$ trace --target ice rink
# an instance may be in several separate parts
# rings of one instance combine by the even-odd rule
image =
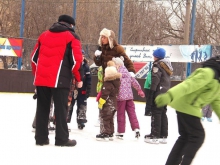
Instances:
[[[73,113],[72,123],[68,126],[71,128],[70,139],[75,139],[78,144],[74,147],[58,147],[54,146],[55,140],[55,133],[50,133],[49,137],[50,141],[50,145],[46,146],[36,146],[35,143],[34,134],[32,131],[32,124],[36,108],[36,100],[32,99],[33,94],[5,93],[0,93],[0,108],[1,112],[0,122],[1,134],[0,147],[1,151],[0,162],[1,165],[78,165],[76,164],[84,165],[164,165],[170,151],[178,136],[178,134],[175,110],[169,107],[167,112],[169,125],[169,135],[167,144],[161,144],[157,145],[153,144],[144,143],[144,135],[149,134],[150,132],[150,117],[144,116],[145,103],[135,102],[137,116],[139,121],[141,137],[136,141],[134,132],[132,132],[128,119],[124,140],[114,139],[114,141],[104,142],[96,141],[95,137],[99,132],[99,127],[95,127],[94,125],[98,117],[97,103],[95,102],[95,98],[89,98],[87,115],[88,121],[85,128],[82,130],[78,130],[75,118],[75,110]],[[220,124],[215,114],[213,112],[213,121],[212,123],[205,121],[203,123],[206,133],[206,138],[204,143],[197,154],[192,164],[195,165],[216,165],[220,164],[219,156],[220,150]],[[117,132],[117,124],[115,121],[115,129]]]

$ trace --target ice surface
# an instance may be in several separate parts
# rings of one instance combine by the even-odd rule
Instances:
[[[161,165],[165,164],[168,155],[178,136],[176,117],[175,111],[169,107],[167,112],[169,124],[169,132],[168,143],[156,145],[152,144],[148,144],[144,142],[144,135],[149,134],[150,132],[150,117],[144,116],[145,103],[135,102],[137,116],[139,121],[141,137],[138,140],[134,139],[135,135],[130,126],[129,121],[127,117],[127,125],[124,140],[115,139],[114,141],[104,142],[96,141],[95,137],[99,132],[99,127],[95,127],[94,125],[98,117],[97,103],[95,102],[95,98],[88,98],[88,109],[87,114],[88,122],[83,130],[78,130],[75,118],[76,118],[75,111],[73,113],[72,123],[68,126],[73,130],[70,133],[70,138],[77,140],[77,145],[74,147],[58,147],[54,146],[55,138],[54,132],[49,135],[50,145],[46,146],[36,146],[35,143],[34,134],[32,131],[32,122],[35,114],[36,106],[36,100],[31,99],[33,94],[7,93],[0,93],[0,128],[1,133],[0,148],[1,153],[0,160],[0,164],[5,165],[73,165],[71,164],[91,165]],[[206,138],[204,143],[198,152],[194,160],[193,165],[201,165],[206,164],[215,165],[220,164],[219,160],[220,146],[219,140],[220,134],[220,124],[215,114],[213,114],[213,121],[212,123],[205,121],[203,124],[206,131]],[[117,124],[115,121],[115,131],[117,131]]]

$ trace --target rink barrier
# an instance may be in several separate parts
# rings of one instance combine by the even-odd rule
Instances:
[[[34,88],[33,84],[33,78],[34,78],[31,71],[13,70],[8,70],[0,69],[0,92],[22,93],[34,93],[35,86]],[[96,97],[96,92],[97,76],[92,76],[92,80],[91,97]],[[145,98],[140,98],[142,97],[138,96],[137,92],[134,88],[133,90],[134,98],[135,101],[145,102]],[[144,91],[144,85],[145,79],[137,79],[141,86],[143,91]],[[176,85],[180,83],[182,81],[171,81],[171,87]]]

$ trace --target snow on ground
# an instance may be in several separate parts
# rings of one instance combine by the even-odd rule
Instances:
[[[56,165],[64,164],[68,165],[72,164],[91,165],[111,165],[115,164],[132,165],[164,165],[170,151],[178,136],[176,117],[175,111],[169,107],[167,112],[169,124],[169,135],[167,144],[161,144],[157,145],[145,143],[143,136],[150,133],[150,117],[144,116],[145,103],[139,102],[135,102],[137,116],[139,121],[141,137],[138,141],[134,137],[134,132],[131,131],[129,120],[127,120],[126,134],[125,135],[124,140],[114,139],[114,141],[104,142],[96,141],[95,137],[99,132],[99,127],[94,126],[98,117],[97,103],[95,102],[95,98],[89,98],[87,115],[88,121],[85,128],[82,130],[78,130],[75,118],[76,116],[74,110],[72,121],[69,126],[72,130],[70,133],[70,138],[77,140],[77,145],[74,147],[58,147],[54,146],[55,140],[55,133],[50,133],[49,137],[50,141],[50,145],[46,146],[36,146],[35,143],[34,134],[32,131],[32,122],[35,114],[36,106],[36,100],[32,99],[33,94],[9,93],[0,93],[0,118],[1,138],[0,143],[1,155],[0,164],[5,165],[12,165],[19,164],[26,165],[42,165],[47,164]],[[215,114],[213,114],[213,121],[212,123],[205,121],[203,124],[206,131],[206,138],[203,145],[197,154],[192,164],[195,165],[208,164],[215,165],[219,164],[220,143],[218,141],[220,134],[220,124]],[[115,131],[117,131],[117,127],[115,127]]]

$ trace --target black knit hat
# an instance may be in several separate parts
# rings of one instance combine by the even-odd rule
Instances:
[[[60,15],[58,19],[58,22],[62,22],[62,21],[67,23],[70,24],[74,25],[75,27],[75,22],[74,18],[68,15]]]

